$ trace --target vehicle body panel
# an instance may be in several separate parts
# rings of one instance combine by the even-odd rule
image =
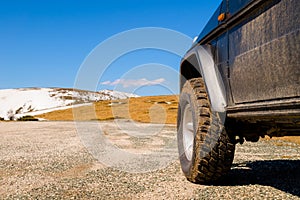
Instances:
[[[300,134],[300,14],[300,0],[223,0],[221,4],[195,42],[182,60],[181,65],[181,75],[180,87],[184,85],[185,81],[192,78],[203,77],[209,94],[211,103],[220,109],[219,105],[224,105],[227,117],[253,124],[262,129],[257,129],[253,132],[267,131],[271,135],[272,130],[283,130],[286,136],[288,131],[293,135]],[[204,59],[199,53],[199,49],[206,49],[209,59],[213,60],[213,64],[205,65]],[[216,74],[214,79],[206,78],[205,71],[214,71],[206,68],[214,68]],[[222,21],[218,21],[218,15],[224,12],[226,13],[226,18]],[[276,131],[277,136],[283,132]],[[211,96],[213,90],[218,90]],[[222,85],[222,87],[217,87],[213,85]],[[252,126],[247,126],[249,130]]]
[[[300,0],[287,0],[285,1],[267,1],[260,6],[260,9],[255,9],[229,31],[229,56],[230,78],[231,87],[234,103],[239,103],[286,98],[300,96],[300,56],[299,52],[300,36]]]
[[[300,13],[300,0],[250,0],[246,1],[236,0],[224,0],[218,8],[207,25],[199,36],[196,43],[190,50],[188,54],[183,60],[190,56],[192,51],[197,55],[197,46],[201,45],[204,46],[209,45],[213,59],[222,78],[223,84],[226,90],[226,97],[227,105],[232,106],[241,103],[253,102],[265,100],[298,97],[300,96],[300,55],[299,51],[300,39],[300,18],[298,13]],[[227,11],[227,19],[223,22],[218,22],[217,18],[218,14]],[[201,73],[199,66],[201,62],[198,60],[199,64],[194,64],[196,69]]]

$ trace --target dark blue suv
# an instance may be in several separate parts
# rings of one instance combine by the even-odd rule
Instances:
[[[255,142],[266,135],[272,137],[300,135],[300,7],[300,0],[223,0],[202,32],[182,60],[180,69],[181,75],[180,82],[181,90],[178,114],[178,146],[182,169],[187,179],[193,182],[207,183],[217,180],[224,174],[230,170],[234,155],[236,142],[243,143],[244,140]]]

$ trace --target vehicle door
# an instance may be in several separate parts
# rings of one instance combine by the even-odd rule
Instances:
[[[300,34],[299,30],[300,24],[300,0],[228,0],[228,15],[232,18],[228,20],[229,68],[229,79],[233,100],[236,104],[248,102],[287,98],[292,98],[300,95],[300,54],[299,50],[300,38]]]

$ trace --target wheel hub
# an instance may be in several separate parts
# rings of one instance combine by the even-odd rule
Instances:
[[[188,104],[185,108],[183,118],[183,145],[186,158],[190,161],[192,160],[193,153],[194,139],[193,119],[192,115],[191,106]]]

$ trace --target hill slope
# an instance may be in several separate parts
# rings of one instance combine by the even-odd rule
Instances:
[[[56,88],[24,88],[22,89],[10,89],[0,90],[0,117],[6,120],[15,118],[26,114],[31,115],[39,114],[53,110],[66,109],[71,106],[78,105],[105,100],[125,99],[131,97],[137,97],[137,95],[115,91],[105,90],[97,92],[87,91],[83,90],[79,90]]]

